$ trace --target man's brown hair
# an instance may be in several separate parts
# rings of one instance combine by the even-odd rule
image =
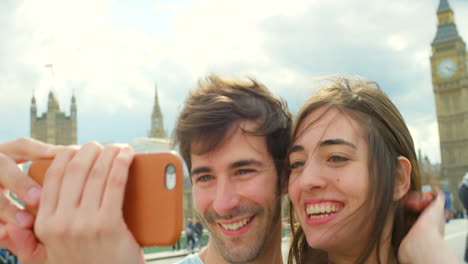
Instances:
[[[292,122],[292,117],[284,101],[272,95],[264,85],[251,78],[247,81],[236,79],[229,79],[210,74],[205,80],[199,80],[197,89],[191,92],[184,104],[176,123],[174,137],[174,143],[178,145],[181,154],[190,172],[191,169],[191,143],[197,142],[197,154],[203,154],[215,149],[229,133],[232,126],[243,120],[253,121],[257,123],[256,130],[243,132],[266,137],[267,148],[274,161],[278,175],[281,177],[290,137]]]

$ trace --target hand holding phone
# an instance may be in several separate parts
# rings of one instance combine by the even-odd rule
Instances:
[[[165,245],[171,245],[177,242],[180,236],[182,229],[182,208],[183,186],[183,175],[182,162],[179,156],[173,152],[164,152],[160,153],[136,153],[130,168],[125,194],[123,210],[124,219],[129,229],[140,246]],[[37,160],[32,163],[29,170],[29,175],[42,185],[46,172],[53,160]],[[35,215],[37,209],[28,207],[26,209]]]

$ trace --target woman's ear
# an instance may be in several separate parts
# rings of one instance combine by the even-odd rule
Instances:
[[[400,156],[398,158],[398,163],[397,174],[395,180],[394,192],[393,199],[395,201],[399,200],[403,198],[403,196],[407,194],[409,190],[411,182],[411,173],[412,167],[410,162],[406,157]]]

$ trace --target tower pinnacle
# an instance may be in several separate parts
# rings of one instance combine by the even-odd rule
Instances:
[[[167,138],[166,134],[164,130],[163,121],[163,117],[160,109],[159,102],[157,85],[155,85],[155,95],[153,111],[151,119],[151,128],[150,135],[148,136],[155,138]]]
[[[432,43],[433,46],[445,43],[459,40],[463,41],[458,32],[457,27],[454,20],[454,14],[447,0],[440,0],[439,5],[437,12],[438,23],[437,32],[435,37]]]
[[[447,11],[452,11],[448,2],[448,0],[440,0],[439,5],[437,12],[438,13],[439,13]]]

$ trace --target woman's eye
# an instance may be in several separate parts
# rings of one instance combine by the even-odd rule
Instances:
[[[335,163],[342,162],[350,160],[349,159],[345,157],[336,155],[334,155],[330,157],[328,161],[331,162]]]
[[[290,169],[293,170],[303,166],[304,164],[304,162],[300,161],[295,161],[297,162],[292,162],[290,165]]]

